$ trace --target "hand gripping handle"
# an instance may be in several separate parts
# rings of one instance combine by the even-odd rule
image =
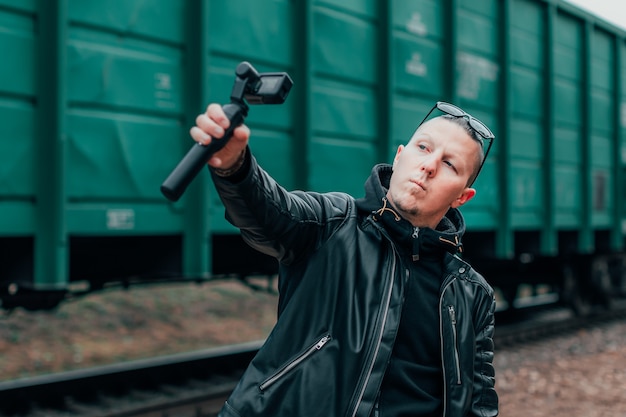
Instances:
[[[198,143],[191,148],[162,184],[161,191],[165,197],[172,201],[178,201],[188,186],[198,173],[205,166],[212,155],[222,149],[228,142],[232,136],[234,129],[243,123],[245,117],[246,109],[237,104],[229,103],[222,107],[226,115],[230,121],[230,126],[225,132],[222,138],[218,139],[212,138],[210,144],[206,145],[202,145]]]

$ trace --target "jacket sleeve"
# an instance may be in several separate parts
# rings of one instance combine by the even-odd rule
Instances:
[[[490,417],[498,415],[498,397],[495,388],[495,370],[493,365],[494,351],[494,342],[493,342],[495,318],[494,317],[496,303],[492,292],[490,292],[490,298],[485,297],[485,306],[480,310],[484,312],[479,329],[476,335],[476,347],[474,363],[474,385],[471,411],[470,415],[478,417]]]
[[[288,192],[260,167],[248,149],[242,173],[238,173],[235,179],[220,177],[212,171],[213,181],[226,211],[226,218],[231,224],[240,229],[243,238],[250,246],[287,264],[297,261],[301,256],[314,250],[343,223],[354,205],[346,194],[338,193]]]

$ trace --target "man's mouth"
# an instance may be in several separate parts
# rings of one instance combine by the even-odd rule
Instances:
[[[419,180],[413,179],[411,179],[410,182],[411,182],[423,190],[426,190],[426,188],[423,182]]]

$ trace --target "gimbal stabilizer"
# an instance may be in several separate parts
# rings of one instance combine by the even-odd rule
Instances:
[[[246,100],[250,104],[283,104],[293,84],[292,80],[287,73],[259,73],[247,62],[241,62],[236,69],[236,76],[230,98],[231,102],[222,107],[230,122],[230,126],[225,132],[224,136],[219,139],[213,139],[209,145],[197,144],[193,146],[161,185],[161,191],[165,197],[172,201],[177,201],[193,179],[204,166],[212,155],[224,147],[232,136],[233,130],[242,124],[248,113],[248,107]]]

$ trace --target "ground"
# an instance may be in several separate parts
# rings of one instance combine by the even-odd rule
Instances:
[[[546,417],[550,416],[613,417],[626,417],[626,330],[626,320],[596,326],[590,329],[583,329],[571,334],[556,336],[532,343],[500,351],[496,350],[495,364],[496,368],[496,386],[500,399],[500,415],[508,417]]]
[[[196,350],[265,338],[275,322],[277,297],[269,291],[255,291],[235,281],[218,281],[199,285],[192,283],[132,288],[128,290],[109,290],[65,303],[55,310],[48,312],[29,312],[18,309],[9,314],[0,313],[0,381],[61,371],[77,369],[129,360]],[[626,321],[591,330],[582,330],[575,334],[557,337],[518,347],[495,350],[496,386],[500,399],[500,415],[506,417],[546,417],[551,416],[626,417]]]

